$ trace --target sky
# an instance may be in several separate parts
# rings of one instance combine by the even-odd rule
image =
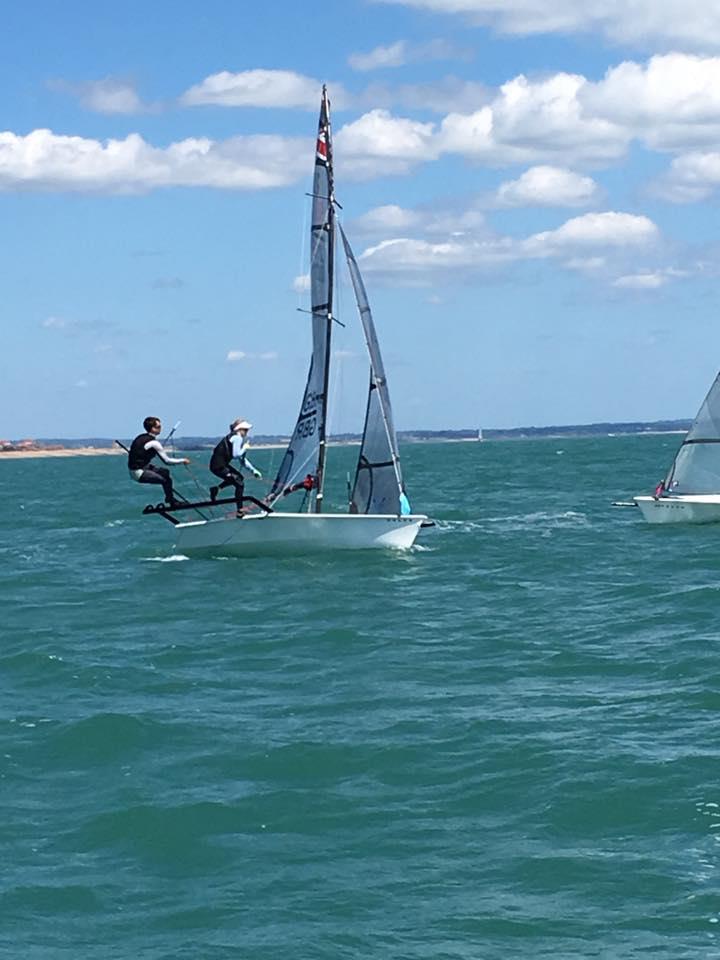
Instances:
[[[321,87],[326,82],[331,99],[338,211],[363,273],[379,333],[398,429],[484,428],[693,417],[720,365],[718,198],[720,194],[720,4],[706,0],[340,0],[324,5],[278,0],[255,4],[226,0],[95,3],[82,0],[27,0],[4,9],[0,48],[0,438],[133,436],[147,414],[182,424],[179,434],[217,436],[237,417],[249,418],[258,434],[288,433],[295,423],[309,363],[308,270],[309,198]],[[347,273],[338,278],[331,398],[330,431],[360,431],[368,373]]]

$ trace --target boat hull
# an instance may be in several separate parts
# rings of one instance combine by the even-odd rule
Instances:
[[[655,498],[651,496],[637,496],[632,499],[640,509],[645,521],[655,524],[684,523],[698,524],[720,522],[720,495],[684,495]]]
[[[422,515],[399,516],[385,515],[275,513],[251,515],[240,518],[233,517],[183,523],[175,526],[177,551],[186,554],[199,553],[229,555],[256,555],[268,552],[305,552],[314,550],[363,549],[379,548],[392,549],[407,549],[412,546],[426,517]]]

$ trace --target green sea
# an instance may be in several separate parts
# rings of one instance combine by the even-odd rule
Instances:
[[[0,461],[0,956],[25,960],[252,960],[594,958],[704,959],[720,956],[720,526],[663,528],[644,525],[635,509],[612,508],[611,501],[654,488],[674,455],[676,435],[406,445],[401,448],[411,503],[438,521],[411,552],[368,551],[249,559],[187,559],[173,551],[171,524],[140,514],[150,489],[129,482],[122,457]],[[336,478],[328,496],[340,507],[354,448],[330,450]],[[253,459],[268,476],[280,452],[258,450]],[[182,467],[175,469],[187,496],[197,492]],[[204,485],[211,479],[193,453],[195,474]]]

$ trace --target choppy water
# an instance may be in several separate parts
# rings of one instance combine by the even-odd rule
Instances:
[[[246,560],[184,560],[172,554],[170,525],[138,514],[148,492],[128,482],[121,460],[103,457],[2,462],[0,552],[0,955],[28,960],[220,960],[226,958],[654,958],[666,960],[720,956],[720,786],[718,782],[720,527],[662,529],[642,525],[634,510],[611,509],[610,501],[654,486],[672,456],[677,437],[639,437],[409,446],[403,450],[413,506],[439,519],[416,551]]]

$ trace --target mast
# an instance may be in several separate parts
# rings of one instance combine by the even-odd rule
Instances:
[[[327,440],[327,421],[331,343],[334,272],[335,230],[334,187],[330,109],[326,85],[323,85],[320,119],[316,157],[316,164],[322,164],[326,167],[327,187],[327,218],[320,228],[327,230],[327,299],[324,305],[312,305],[313,313],[321,309],[326,310],[326,318],[323,382],[319,428],[319,452],[317,470],[317,491],[314,504],[314,513],[320,513],[322,509]],[[317,225],[313,225],[313,230],[317,229]]]
[[[323,87],[316,142],[312,194],[310,275],[312,328],[312,352],[308,376],[300,410],[293,433],[267,499],[270,504],[309,475],[314,479],[315,497],[310,497],[308,512],[320,512],[322,508],[323,485],[326,449],[328,395],[333,293],[335,219],[332,168],[332,150],[327,90]]]

